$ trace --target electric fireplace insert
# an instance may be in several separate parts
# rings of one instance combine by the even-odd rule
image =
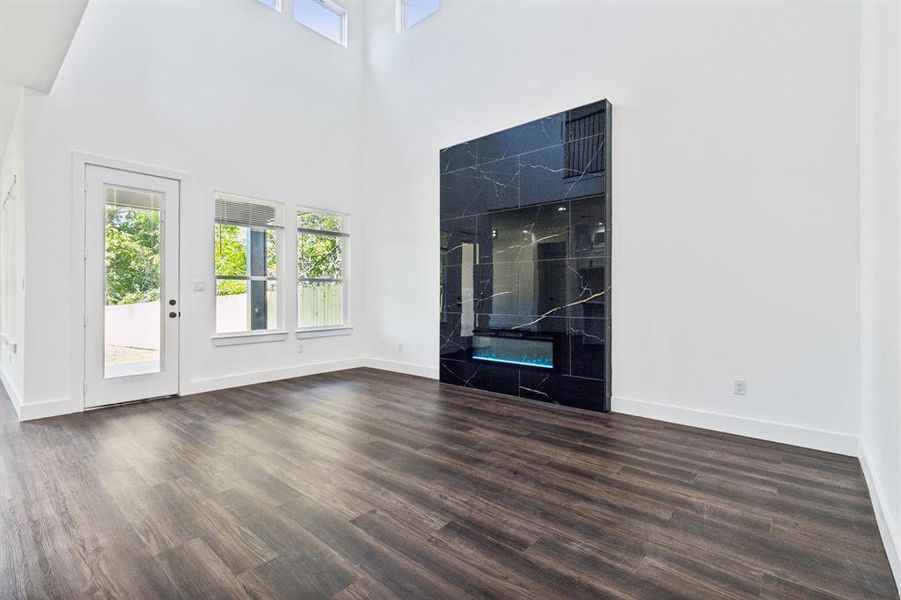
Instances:
[[[471,352],[470,356],[471,360],[507,364],[538,369],[555,370],[555,340],[553,336],[532,334],[528,332],[504,331],[492,331],[490,332],[474,332],[472,339]]]

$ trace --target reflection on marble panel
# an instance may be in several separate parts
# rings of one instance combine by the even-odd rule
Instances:
[[[442,201],[440,213],[442,219],[456,218],[509,208],[516,208],[519,203],[519,165],[516,157],[493,162],[489,164],[471,167],[441,175],[440,188]]]
[[[528,207],[495,212],[483,216],[479,221],[479,227],[488,230],[487,236],[482,236],[489,242],[480,246],[479,258],[483,262],[509,262],[530,261],[542,258],[567,258],[570,239],[569,203],[554,203],[549,205]]]
[[[471,333],[464,331],[462,313],[446,313],[441,321],[439,330],[440,336],[440,354],[442,358],[451,358],[457,360],[466,360],[469,351],[471,340]]]
[[[482,263],[470,265],[454,265],[442,268],[441,287],[442,311],[510,315],[536,315],[605,318],[607,286],[603,264],[599,259],[565,259],[512,263]]]
[[[440,171],[442,174],[451,172],[473,166],[479,162],[476,153],[475,143],[469,142],[465,142],[441,150],[439,155],[440,165]]]
[[[440,378],[442,382],[511,395],[518,395],[519,373],[517,369],[506,366],[464,361],[447,360],[443,359],[440,362]]]
[[[513,263],[483,263],[475,266],[474,274],[475,278],[475,310],[479,313],[502,313],[517,314],[519,309],[520,296],[517,265]]]
[[[606,257],[606,245],[608,224],[606,217],[606,199],[602,196],[585,198],[574,201],[570,204],[571,233],[570,242],[571,252],[570,256],[579,258],[588,257]]]
[[[441,252],[442,266],[457,265],[461,264],[464,244],[470,244],[476,246],[480,243],[478,223],[478,217],[472,216],[456,219],[452,219],[441,222]]]
[[[570,318],[568,322],[569,355],[570,375],[587,378],[600,379],[605,379],[606,357],[606,319],[582,319]]]
[[[520,373],[519,388],[519,395],[523,397],[597,411],[605,411],[606,397],[605,382],[600,380],[579,377],[546,375],[539,372],[530,371]]]
[[[591,138],[583,139],[521,155],[519,164],[520,184],[523,189],[529,190],[528,194],[523,195],[520,205],[536,204],[603,194],[605,186],[604,173],[601,169],[604,140],[603,134]],[[582,155],[586,158],[572,159],[572,155]]]
[[[595,410],[609,410],[608,384],[610,271],[609,236],[610,227],[609,140],[610,104],[603,101],[540,119],[440,151],[441,194],[441,381]]]
[[[501,159],[519,155],[539,149],[564,143],[566,134],[564,126],[566,117],[564,112],[553,115],[486,136],[475,140],[477,163],[482,164]]]

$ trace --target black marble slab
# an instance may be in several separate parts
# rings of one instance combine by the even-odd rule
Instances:
[[[444,149],[440,152],[441,189],[441,305],[440,328],[441,381],[598,411],[609,411],[610,271],[611,196],[610,171],[610,103],[603,101],[556,114]],[[487,363],[472,357],[472,336],[477,334],[547,336],[554,338],[554,369],[519,364]]]

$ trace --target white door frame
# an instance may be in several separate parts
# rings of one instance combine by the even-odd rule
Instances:
[[[186,210],[191,197],[191,177],[184,172],[74,151],[72,157],[73,170],[72,201],[72,238],[71,269],[72,274],[71,321],[71,367],[72,379],[71,398],[85,410],[85,338],[84,315],[86,310],[85,291],[85,219],[86,167],[91,165],[177,180],[179,184],[179,246],[182,250],[179,257],[179,287],[182,291],[179,300],[182,313],[178,346],[179,356],[179,390],[188,389],[190,360],[191,304],[190,300],[189,253],[183,250],[187,248],[184,232],[190,227],[190,210]]]

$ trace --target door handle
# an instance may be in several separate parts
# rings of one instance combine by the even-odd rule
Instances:
[[[174,306],[176,304],[176,300],[175,299],[171,299],[168,301],[169,305]]]
[[[176,312],[170,312],[168,316],[171,318],[176,318],[178,316]]]

